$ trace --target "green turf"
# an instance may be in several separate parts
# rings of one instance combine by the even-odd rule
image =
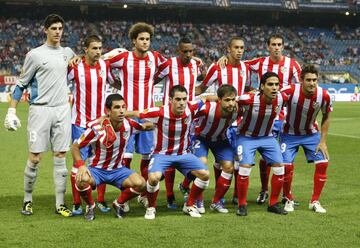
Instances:
[[[360,103],[335,103],[328,140],[331,162],[328,172],[328,180],[320,200],[329,213],[323,215],[317,214],[307,209],[312,190],[312,181],[314,166],[305,164],[302,151],[296,160],[293,190],[297,200],[301,202],[301,206],[297,207],[295,212],[285,216],[278,216],[266,212],[266,206],[258,206],[254,202],[259,190],[259,179],[257,165],[252,172],[248,197],[249,204],[247,217],[237,217],[233,206],[227,203],[231,213],[225,215],[212,213],[208,208],[213,191],[213,181],[205,194],[207,212],[201,219],[194,219],[182,214],[181,210],[166,210],[164,190],[159,193],[156,221],[147,221],[143,218],[144,210],[135,202],[131,202],[131,212],[122,220],[115,219],[113,213],[105,214],[97,212],[95,222],[85,222],[82,217],[66,218],[54,214],[54,204],[51,153],[44,154],[34,194],[34,215],[29,217],[20,215],[23,193],[23,171],[27,155],[26,132],[27,104],[20,104],[17,111],[24,127],[14,133],[8,132],[0,128],[1,179],[0,184],[0,247],[154,247],[355,247],[360,247],[360,219],[359,215],[360,183]],[[110,185],[107,190],[106,198],[110,203],[117,195],[119,191]],[[0,121],[3,121],[7,108],[7,104],[0,104]],[[71,194],[69,189],[66,196],[67,203],[71,206]],[[175,189],[177,200],[181,203],[181,194]],[[138,156],[133,163],[134,168],[138,167]],[[177,183],[183,177],[178,173],[176,177]],[[68,168],[70,169],[71,156],[68,156]],[[165,189],[163,183],[160,189]],[[230,199],[230,194],[225,198]]]

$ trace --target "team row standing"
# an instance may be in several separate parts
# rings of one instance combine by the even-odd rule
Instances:
[[[165,59],[158,53],[148,51],[150,46],[150,40],[153,34],[153,28],[149,25],[141,23],[135,25],[130,29],[129,36],[131,38],[135,48],[133,52],[125,52],[109,59],[109,66],[120,69],[120,78],[123,84],[121,88],[121,93],[130,110],[137,110],[141,111],[150,107],[154,106],[152,95],[154,82],[157,78],[156,71],[161,72],[159,68],[161,64],[168,65],[163,67],[169,71],[167,77],[174,85],[184,83],[190,93],[189,98],[193,97],[193,86],[190,86],[197,76],[198,70],[198,63],[192,60],[193,49],[190,41],[180,42],[178,46],[180,58],[173,58],[164,63]],[[226,76],[232,76],[238,80],[221,79],[224,77],[217,77],[218,80],[224,80],[224,84],[231,82],[242,93],[249,72],[247,66],[240,61],[244,48],[243,41],[239,38],[234,38],[229,44],[228,49],[230,58],[235,54],[233,62],[229,58],[230,63],[234,68],[227,70]],[[24,179],[25,195],[23,210],[24,214],[32,214],[32,200],[29,196],[36,178],[37,166],[32,161],[36,161],[29,156],[29,160],[32,164],[26,166]],[[27,85],[34,86],[38,85],[38,93],[32,95],[32,100],[30,103],[32,108],[37,105],[38,96],[45,93],[47,91],[41,91],[42,84],[47,85],[46,81],[42,82],[38,73],[37,69],[23,73],[30,79],[19,82],[17,90],[23,90]],[[51,45],[55,48],[60,48],[60,41],[63,22],[54,20],[56,21],[45,27],[48,37],[46,44]],[[12,100],[6,120],[6,126],[10,129],[16,129],[19,123],[14,112],[14,105]],[[150,161],[151,146],[140,152],[144,153],[141,169],[143,177],[147,180],[147,166]],[[144,144],[150,144],[154,143],[148,140],[149,132],[145,133],[140,132],[140,136],[134,140],[140,143],[145,140]],[[60,200],[57,204],[57,210],[61,207],[66,210],[58,212],[67,217],[72,214]],[[190,200],[190,204],[184,205],[190,208],[183,208],[188,212],[196,212],[197,208],[192,207],[197,199],[192,196]],[[38,139],[36,131],[29,131],[29,145]],[[38,155],[47,149],[47,137],[39,137],[46,144],[46,148],[34,153],[30,148],[30,154],[34,154]],[[198,183],[197,187],[204,188],[207,186],[206,173],[202,175],[202,183]],[[53,36],[54,41],[51,44],[51,35],[52,25],[57,25],[61,26]],[[283,72],[295,71],[290,69],[288,65],[277,66]],[[98,70],[101,80],[108,70]],[[62,58],[65,60],[73,56],[67,56],[62,53]],[[219,75],[224,75],[223,69],[218,68]],[[45,70],[58,70],[59,68],[45,68]],[[40,60],[39,64],[46,65],[47,61],[43,62]],[[90,107],[84,100],[81,104]],[[54,172],[55,184],[57,184],[57,177]],[[61,148],[61,154],[64,154],[65,148]],[[19,94],[14,94],[15,102]],[[152,184],[156,184],[156,180],[150,180]],[[99,116],[90,116],[89,119],[93,119]],[[89,209],[93,208],[93,204],[89,204]],[[148,208],[150,216],[154,216]],[[167,81],[166,85],[170,88],[170,84]],[[283,40],[281,39],[281,45],[283,49]],[[31,79],[36,78],[35,84]],[[288,60],[283,59],[280,64]],[[101,61],[95,65],[96,69]],[[47,105],[46,100],[42,105]],[[143,145],[138,146],[138,148],[143,148]],[[264,72],[264,66],[262,66],[262,72]],[[86,111],[85,116],[90,115]],[[152,198],[148,194],[148,200]],[[122,157],[117,158],[120,162]],[[63,174],[66,172],[62,167]],[[274,38],[270,38],[270,43]],[[85,74],[85,78],[90,75]],[[92,94],[88,92],[88,97]],[[165,99],[169,98],[165,94]],[[64,174],[60,177],[64,178]],[[197,198],[199,194],[195,194]]]

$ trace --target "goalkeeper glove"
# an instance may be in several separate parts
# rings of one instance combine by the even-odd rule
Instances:
[[[16,109],[14,108],[8,108],[8,112],[5,118],[4,125],[7,130],[11,131],[15,131],[22,126],[21,125],[19,118],[16,115]]]

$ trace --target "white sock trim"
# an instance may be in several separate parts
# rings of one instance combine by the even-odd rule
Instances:
[[[239,162],[238,161],[234,161],[234,170],[239,170]]]
[[[209,180],[205,181],[202,180],[198,178],[197,177],[194,181],[194,184],[198,187],[202,189],[206,189],[209,185]]]
[[[221,177],[226,178],[224,179],[231,180],[232,178],[233,174],[227,173],[223,171],[221,173]]]
[[[140,195],[141,193],[137,191],[132,188],[130,188],[130,191],[133,193]]]
[[[272,170],[274,174],[279,176],[280,175],[284,175],[285,173],[285,167],[283,166],[279,167],[272,167]]]
[[[157,185],[153,186],[148,183],[148,180],[146,184],[147,190],[147,192],[152,193],[156,192],[158,189],[159,191],[160,185],[158,181]]]
[[[133,153],[124,153],[124,157],[122,158],[131,158],[132,160],[133,156]]]
[[[250,176],[250,175],[252,168],[242,167],[240,165],[239,170],[239,175],[244,176]]]

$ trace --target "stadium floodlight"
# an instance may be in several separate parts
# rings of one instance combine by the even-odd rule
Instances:
[[[128,6],[127,4],[124,4],[123,7],[124,8],[126,9]]]
[[[348,12],[350,11],[346,11],[345,14],[347,16],[349,16],[350,13]]]

